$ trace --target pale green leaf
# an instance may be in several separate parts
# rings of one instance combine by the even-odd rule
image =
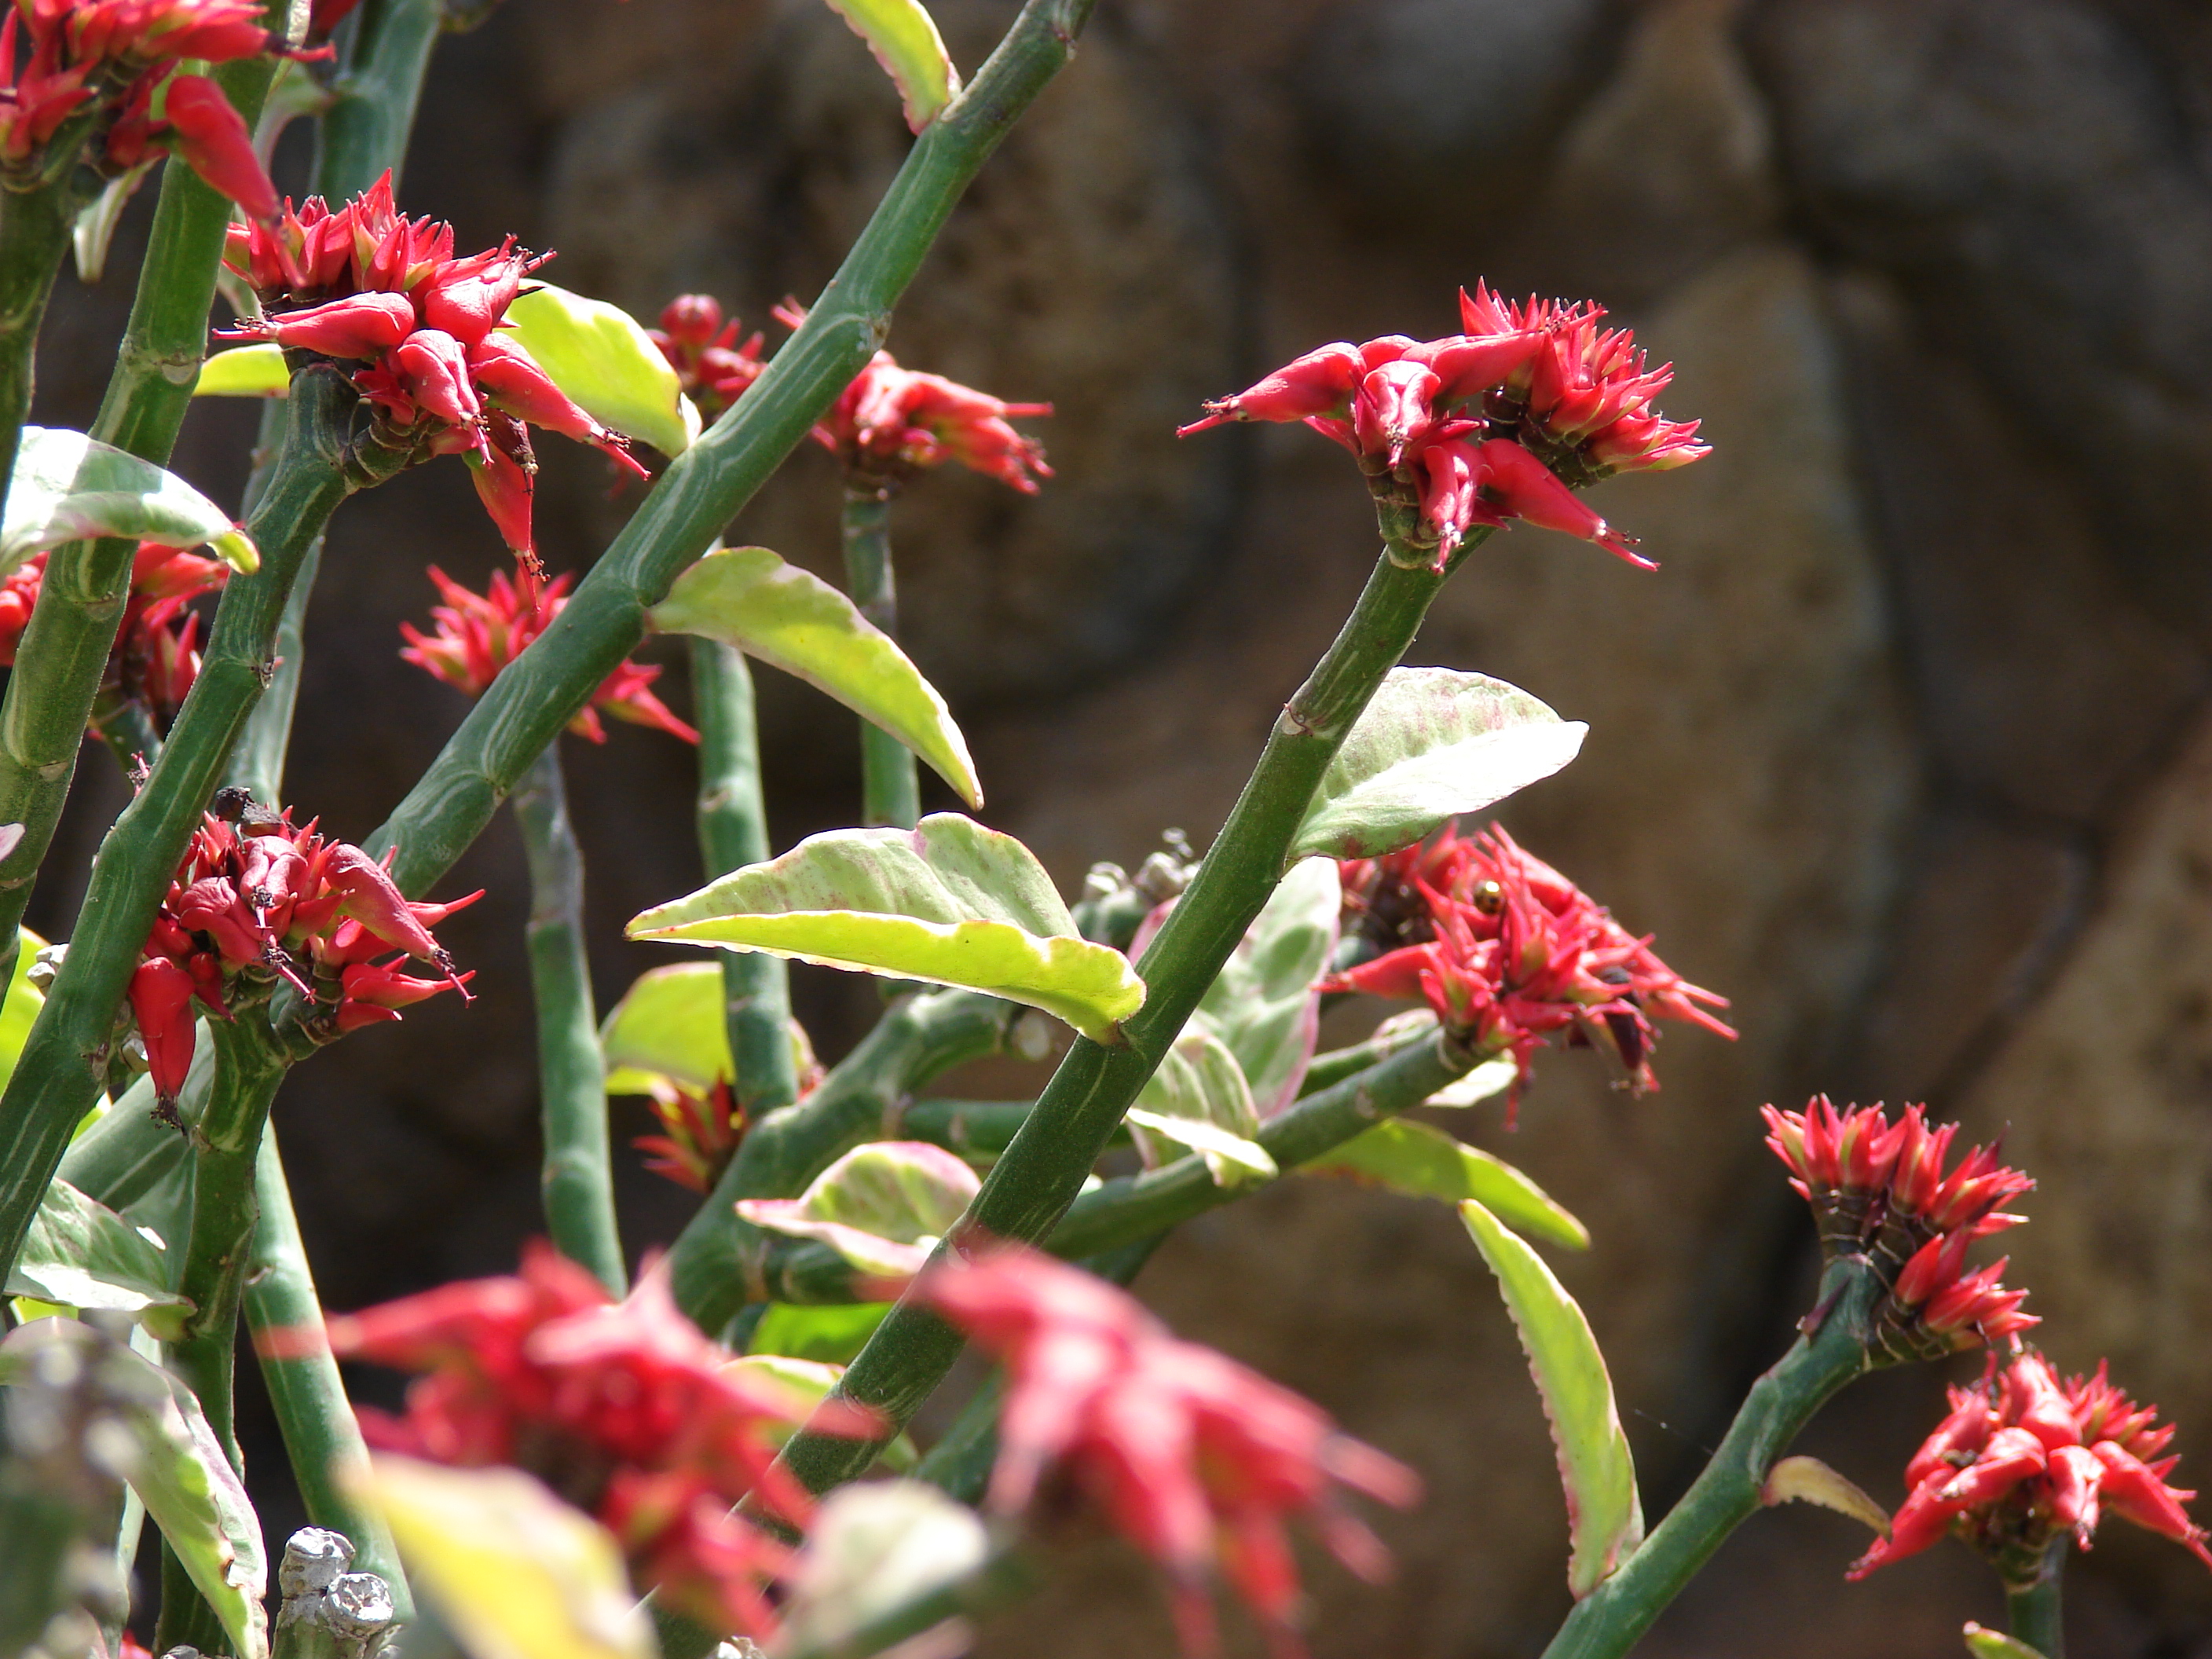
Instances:
[[[815,1306],[771,1304],[755,1328],[747,1345],[750,1355],[777,1356],[839,1364],[848,1363],[866,1344],[890,1309],[888,1302]]]
[[[654,628],[717,640],[814,685],[896,738],[939,774],[971,808],[980,808],[983,798],[967,745],[944,700],[890,636],[869,622],[842,592],[765,548],[746,547],[711,551],[678,578],[665,600],[649,612]]]
[[[619,1545],[599,1522],[562,1501],[535,1479],[514,1468],[454,1469],[389,1455],[375,1455],[366,1485],[391,1528],[414,1587],[426,1595],[473,1659],[656,1659],[651,1625],[631,1594]]]
[[[12,1074],[33,1020],[43,1006],[43,994],[29,981],[29,974],[38,952],[46,946],[46,941],[28,929],[19,927],[16,957],[4,997],[0,999],[0,1085]]]
[[[114,232],[125,206],[160,156],[157,153],[106,180],[99,194],[76,213],[72,228],[72,241],[78,276],[87,284],[97,284],[102,278]]]
[[[1042,1009],[1099,1041],[1113,1042],[1116,1026],[1142,1006],[1145,987],[1121,952],[1083,940],[1042,867],[1022,843],[957,814],[936,814],[911,831],[891,829],[839,830],[811,837],[776,860],[732,872],[693,895],[645,912],[629,923],[628,935],[759,951],[836,967],[981,991]]]
[[[1194,1019],[1220,1037],[1243,1068],[1260,1119],[1270,1119],[1296,1100],[1319,1032],[1319,999],[1311,988],[1325,971],[1338,940],[1342,887],[1333,860],[1313,859],[1297,865],[1285,876],[1204,995]]]
[[[798,1559],[775,1654],[824,1650],[875,1620],[981,1568],[989,1555],[988,1538],[980,1517],[932,1485],[904,1480],[842,1486],[823,1500],[808,1532],[806,1546]]]
[[[1297,832],[1289,856],[1375,857],[1410,846],[1455,815],[1478,811],[1563,768],[1577,753],[1588,727],[1578,722],[1562,722],[1547,706],[1515,687],[1478,674],[1430,667],[1392,669],[1332,762]]]
[[[195,396],[283,398],[289,393],[289,374],[282,347],[273,342],[263,342],[231,348],[211,355],[204,362],[191,394]]]
[[[1172,1045],[1125,1115],[1139,1152],[1147,1167],[1158,1167],[1176,1155],[1162,1143],[1187,1147],[1202,1156],[1215,1185],[1230,1186],[1273,1177],[1279,1172],[1273,1158],[1258,1143],[1259,1121],[1244,1073],[1224,1043],[1206,1029],[1193,1025]]]
[[[1571,1249],[1586,1249],[1590,1240],[1584,1226],[1519,1170],[1431,1125],[1389,1118],[1301,1167],[1306,1172],[1346,1176],[1406,1194],[1455,1203],[1474,1198],[1514,1230]]]
[[[2040,1651],[2007,1634],[1984,1627],[1969,1620],[1963,1628],[1964,1643],[1973,1659],[2045,1659]]]
[[[1801,1455],[1784,1457],[1773,1466],[1761,1488],[1761,1504],[1771,1507],[1790,1502],[1805,1502],[1855,1518],[1884,1538],[1890,1536],[1891,1524],[1887,1511],[1855,1483],[1816,1457]]]
[[[29,555],[69,541],[104,537],[127,538],[180,548],[207,546],[234,568],[249,573],[258,567],[258,555],[252,543],[213,501],[166,469],[71,430],[25,426],[22,431],[0,531],[0,573],[13,568]]]
[[[675,964],[651,969],[638,978],[607,1016],[599,1032],[610,1094],[647,1093],[655,1078],[666,1078],[700,1092],[733,1075],[725,1012],[724,975],[719,961]]]
[[[919,1271],[936,1243],[963,1212],[981,1186],[971,1168],[950,1152],[927,1143],[887,1141],[866,1144],[846,1153],[817,1176],[799,1199],[743,1199],[735,1204],[738,1216],[761,1228],[828,1244],[863,1273],[902,1279]]]
[[[1475,1200],[1460,1204],[1461,1216],[1496,1277],[1529,1361],[1553,1433],[1567,1503],[1572,1547],[1568,1575],[1570,1592],[1580,1600],[1617,1569],[1644,1539],[1644,1524],[1633,1463],[1603,1359],[1583,1312],[1534,1250]]]
[[[826,0],[860,37],[898,89],[909,131],[918,133],[942,111],[959,88],[959,79],[933,18],[920,0]]]
[[[674,456],[688,447],[699,431],[697,413],[683,395],[678,374],[639,323],[621,307],[550,285],[539,285],[515,298],[507,310],[507,337],[523,347],[559,389],[600,424]]]
[[[191,1301],[172,1291],[161,1250],[132,1224],[58,1177],[50,1183],[5,1284],[5,1293],[82,1310],[105,1310],[129,1313],[161,1340],[173,1340],[182,1334],[182,1317],[191,1310]]]
[[[1506,1092],[1518,1075],[1518,1066],[1510,1056],[1481,1062],[1462,1076],[1431,1096],[1422,1104],[1435,1108],[1466,1109]]]

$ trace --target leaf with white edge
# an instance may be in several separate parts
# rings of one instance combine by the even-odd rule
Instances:
[[[160,156],[156,155],[142,161],[106,181],[98,196],[77,212],[71,229],[76,266],[82,282],[96,285],[102,278],[112,237],[125,205]]]
[[[931,15],[920,0],[826,0],[829,4],[865,42],[898,90],[909,131],[918,134],[942,111],[959,88],[959,78]]]
[[[1539,1255],[1479,1202],[1469,1199],[1460,1205],[1461,1217],[1497,1279],[1532,1369],[1553,1438],[1568,1507],[1572,1548],[1568,1575],[1570,1592],[1578,1600],[1589,1595],[1643,1541],[1644,1523],[1632,1459],[1617,1412],[1609,1376],[1585,1316]]]
[[[725,981],[720,963],[712,962],[673,964],[649,970],[635,980],[603,1022],[599,1036],[610,1094],[650,1093],[654,1079],[665,1078],[701,1091],[734,1074],[725,1015]]]
[[[772,861],[736,871],[687,897],[648,910],[629,922],[628,936],[759,951],[835,967],[976,990],[1042,1009],[1102,1042],[1115,1041],[1117,1025],[1143,1006],[1145,986],[1121,952],[1083,939],[1042,865],[1020,842],[949,812],[925,817],[915,830],[849,830],[814,836]]]
[[[981,1186],[975,1170],[952,1153],[926,1142],[871,1142],[847,1152],[817,1176],[799,1197],[793,1200],[745,1199],[736,1201],[737,1214],[758,1228],[826,1243],[862,1272],[888,1278],[906,1278],[920,1270],[935,1243],[965,1209]]]
[[[1392,1118],[1376,1124],[1302,1167],[1309,1172],[1346,1176],[1406,1194],[1455,1203],[1474,1198],[1514,1231],[1571,1249],[1587,1249],[1590,1238],[1584,1226],[1519,1170],[1430,1124]]]
[[[15,963],[3,998],[0,998],[0,1085],[11,1076],[32,1025],[43,1006],[44,994],[31,983],[29,975],[38,952],[46,946],[46,941],[28,929],[19,927]],[[5,841],[5,829],[21,826],[0,826],[0,841]],[[0,851],[0,858],[6,857],[6,851]]]
[[[798,1428],[805,1415],[821,1404],[844,1374],[845,1365],[774,1354],[752,1353],[730,1363],[724,1370],[742,1378],[763,1377],[781,1388],[805,1407],[789,1423],[765,1422],[759,1431],[770,1444],[780,1447]],[[921,1453],[909,1435],[902,1432],[881,1448],[879,1462],[894,1474],[909,1474],[920,1462]]]
[[[1216,1186],[1228,1187],[1273,1177],[1279,1172],[1273,1158],[1257,1141],[1259,1121],[1244,1073],[1225,1044],[1208,1030],[1194,1026],[1178,1037],[1125,1115],[1141,1158],[1149,1169],[1172,1160],[1171,1146],[1187,1147],[1200,1154]]]
[[[1963,1626],[1963,1635],[1967,1651],[1976,1659],[2045,1659],[2045,1656],[2038,1650],[2005,1633],[1986,1628],[1972,1620]]]
[[[246,574],[258,568],[258,553],[251,539],[210,499],[164,468],[71,430],[25,426],[22,430],[0,531],[0,574],[11,569],[28,556],[69,541],[106,537],[134,538],[179,548],[209,547],[226,562]]]
[[[191,393],[196,397],[252,397],[276,399],[289,396],[290,374],[282,347],[271,341],[234,347],[210,355],[203,363]]]
[[[866,619],[842,592],[764,547],[745,547],[711,551],[678,577],[666,599],[649,613],[654,628],[716,640],[807,682],[890,734],[935,770],[971,808],[981,808],[982,795],[968,747],[944,699],[891,637]]]
[[[988,1535],[980,1517],[932,1485],[910,1480],[842,1486],[822,1501],[796,1565],[782,1629],[771,1654],[825,1650],[877,1620],[976,1571],[989,1558]]]
[[[1422,1104],[1434,1108],[1462,1109],[1472,1107],[1508,1091],[1519,1073],[1516,1063],[1508,1057],[1482,1062],[1426,1099]]]
[[[426,1594],[472,1659],[656,1659],[651,1624],[632,1595],[619,1544],[598,1522],[562,1501],[534,1478],[513,1468],[459,1469],[380,1453],[363,1484],[391,1528],[414,1588]]]
[[[1892,1527],[1887,1511],[1855,1483],[1817,1458],[1801,1455],[1784,1457],[1774,1465],[1761,1489],[1761,1504],[1771,1507],[1794,1501],[1808,1503],[1829,1509],[1858,1521],[1882,1537],[1889,1537]]]
[[[889,1302],[811,1306],[770,1303],[747,1343],[750,1356],[780,1357],[840,1364],[849,1363],[866,1344],[890,1310]]]
[[[647,443],[672,458],[686,450],[700,432],[698,413],[684,395],[675,370],[640,323],[617,306],[542,283],[517,297],[507,308],[505,337],[523,348],[564,394],[604,427]]]
[[[1338,869],[1332,860],[1314,859],[1297,866],[1285,876],[1203,996],[1194,1020],[1219,1036],[1243,1068],[1260,1120],[1271,1119],[1296,1100],[1318,1036],[1320,998],[1311,988],[1326,971],[1338,939],[1342,900]]]
[[[131,1315],[161,1340],[177,1340],[192,1303],[171,1291],[161,1250],[132,1223],[58,1178],[50,1184],[5,1284],[5,1294],[79,1309],[114,1310]]]
[[[110,1391],[126,1401],[115,1413],[129,1436],[119,1457],[125,1475],[194,1585],[217,1616],[240,1659],[268,1659],[269,1643],[262,1599],[268,1585],[260,1524],[246,1493],[190,1389],[153,1362],[73,1320],[54,1316],[21,1326],[0,1342],[0,1384],[11,1383],[36,1364],[41,1349],[58,1343],[73,1350],[79,1364],[94,1363],[110,1369],[124,1385]]]
[[[1474,673],[1429,667],[1392,669],[1333,760],[1296,836],[1289,856],[1376,857],[1413,845],[1454,815],[1479,811],[1560,769],[1575,757],[1588,728],[1581,722],[1564,722],[1540,701],[1503,682]]]

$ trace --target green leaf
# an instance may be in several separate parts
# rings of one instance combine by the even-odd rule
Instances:
[[[891,637],[875,626],[838,590],[763,547],[712,550],[678,577],[665,600],[650,612],[653,627],[719,641],[814,685],[896,738],[939,774],[972,809],[982,805],[981,788],[967,745],[944,700]]]
[[[71,430],[25,426],[16,458],[0,533],[0,573],[12,568],[30,555],[71,540],[105,537],[131,538],[184,549],[208,545],[223,560],[244,573],[258,569],[258,554],[252,543],[216,504],[181,478],[157,465]]]
[[[28,929],[19,927],[15,963],[3,998],[0,998],[0,1085],[3,1085],[15,1068],[31,1026],[43,1005],[43,994],[30,982],[29,974],[38,952],[46,946],[46,941]]]
[[[1518,1074],[1518,1065],[1508,1056],[1482,1062],[1424,1101],[1422,1104],[1432,1108],[1466,1109],[1496,1097],[1510,1088]]]
[[[1158,1167],[1175,1157],[1162,1143],[1187,1147],[1201,1154],[1215,1185],[1226,1187],[1273,1177],[1279,1172],[1273,1158],[1256,1140],[1260,1123],[1244,1073],[1225,1044],[1208,1030],[1194,1025],[1177,1038],[1125,1115],[1139,1154],[1147,1167]]]
[[[1433,1126],[1400,1118],[1381,1121],[1303,1168],[1310,1173],[1345,1176],[1408,1195],[1457,1203],[1474,1198],[1514,1230],[1571,1249],[1586,1249],[1590,1240],[1584,1226],[1517,1169]]]
[[[1338,870],[1333,860],[1316,859],[1304,861],[1287,873],[1206,992],[1194,1018],[1221,1038],[1243,1069],[1260,1120],[1270,1119],[1296,1099],[1319,1033],[1319,999],[1311,988],[1325,971],[1337,943],[1342,901]]]
[[[50,1184],[5,1285],[5,1294],[79,1309],[110,1310],[131,1314],[161,1340],[176,1340],[182,1334],[182,1319],[193,1304],[172,1291],[160,1249],[125,1218],[58,1178]]]
[[[1824,1507],[1857,1520],[1884,1539],[1891,1534],[1891,1520],[1887,1510],[1852,1481],[1817,1458],[1801,1455],[1784,1457],[1773,1466],[1761,1488],[1761,1504],[1771,1507],[1790,1502],[1803,1502]]]
[[[939,1239],[963,1212],[981,1187],[977,1175],[954,1154],[927,1143],[887,1141],[866,1144],[844,1154],[820,1174],[797,1200],[743,1199],[735,1206],[739,1217],[763,1229],[826,1243],[862,1272],[901,1279],[919,1271]]]
[[[1967,1621],[1963,1631],[1966,1646],[1974,1659],[2045,1659],[2040,1651],[2007,1634],[1984,1627],[1973,1621]]]
[[[366,1486],[390,1526],[414,1587],[425,1593],[472,1659],[656,1659],[651,1626],[630,1591],[620,1547],[599,1523],[562,1501],[534,1478],[513,1468],[454,1469],[389,1455],[375,1455]]]
[[[522,346],[560,390],[603,426],[650,444],[672,458],[688,448],[700,431],[697,411],[684,396],[677,373],[641,325],[621,307],[550,285],[539,285],[513,301],[506,313],[507,339]]]
[[[211,355],[203,363],[192,392],[192,396],[284,398],[289,393],[289,374],[282,347],[270,341],[231,348]]]
[[[1461,1203],[1460,1214],[1498,1280],[1528,1358],[1552,1431],[1565,1492],[1572,1546],[1568,1577],[1570,1590],[1577,1600],[1587,1595],[1642,1542],[1644,1525],[1632,1459],[1616,1407],[1608,1373],[1584,1315],[1540,1257],[1477,1200]]]
[[[777,1651],[805,1653],[828,1650],[869,1624],[980,1569],[990,1555],[988,1534],[979,1516],[933,1486],[914,1480],[842,1486],[822,1501],[796,1565]]]
[[[1378,856],[1411,845],[1455,815],[1477,811],[1559,770],[1575,757],[1588,727],[1580,722],[1564,722],[1544,703],[1509,684],[1476,674],[1431,667],[1392,669],[1328,769],[1292,845],[1291,860],[1317,854],[1340,858]]]
[[[781,1357],[841,1364],[849,1363],[872,1336],[893,1304],[887,1303],[859,1304],[816,1306],[771,1304],[756,1327],[748,1343],[748,1354]]]
[[[898,89],[909,130],[918,134],[949,103],[960,87],[959,78],[931,15],[919,0],[826,0],[860,37]]]
[[[781,1447],[830,1393],[844,1374],[845,1364],[823,1362],[778,1355],[753,1353],[725,1365],[724,1371],[739,1376],[764,1378],[789,1395],[797,1407],[787,1423],[763,1422],[759,1431],[770,1444]],[[918,1465],[921,1455],[909,1435],[902,1432],[883,1448],[880,1462],[894,1474],[907,1474]]]
[[[696,1091],[709,1090],[716,1080],[732,1078],[734,1068],[727,1038],[723,971],[719,962],[678,963],[649,970],[634,982],[603,1022],[600,1036],[610,1094],[650,1093],[653,1079],[666,1078]]]
[[[1022,843],[957,814],[935,814],[911,831],[891,829],[838,830],[812,836],[776,860],[732,872],[695,894],[645,912],[628,924],[628,935],[755,950],[836,967],[977,990],[1042,1009],[1101,1042],[1114,1042],[1117,1025],[1143,1006],[1144,985],[1121,952],[1083,940],[1042,866]]]

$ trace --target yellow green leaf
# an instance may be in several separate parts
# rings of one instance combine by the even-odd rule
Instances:
[[[234,347],[211,355],[203,363],[192,392],[193,396],[286,398],[289,392],[289,374],[282,347],[272,341]]]
[[[2040,1651],[2007,1634],[1984,1627],[1970,1620],[1964,1626],[1963,1634],[1966,1648],[1974,1659],[2045,1659]]]
[[[163,468],[72,430],[25,426],[21,434],[0,529],[0,571],[12,568],[27,556],[68,541],[103,537],[131,538],[180,549],[208,545],[234,568],[249,573],[258,567],[254,544],[219,507],[185,480]]]
[[[959,88],[959,79],[932,16],[920,0],[826,0],[861,38],[898,89],[909,130],[918,134],[948,103]]]
[[[1473,1198],[1517,1232],[1532,1235],[1571,1249],[1586,1249],[1590,1240],[1584,1226],[1519,1170],[1430,1124],[1393,1118],[1376,1124],[1302,1168],[1310,1172],[1346,1176],[1410,1195],[1456,1203]]]
[[[1142,1160],[1151,1168],[1171,1160],[1162,1142],[1188,1148],[1202,1156],[1215,1185],[1224,1187],[1273,1178],[1279,1172],[1272,1157],[1258,1142],[1259,1118],[1245,1074],[1224,1042],[1195,1023],[1172,1045],[1125,1115]]]
[[[698,413],[684,396],[678,374],[640,324],[619,307],[543,283],[518,297],[507,308],[507,337],[523,348],[562,392],[603,426],[650,444],[671,457],[681,453],[699,434]]]
[[[1770,1507],[1793,1501],[1813,1504],[1855,1518],[1884,1538],[1891,1531],[1889,1514],[1858,1486],[1818,1458],[1800,1455],[1782,1458],[1773,1467],[1761,1489],[1761,1504]]]

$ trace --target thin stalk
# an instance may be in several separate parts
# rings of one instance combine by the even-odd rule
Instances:
[[[1040,1242],[1057,1225],[1123,1115],[1280,878],[1293,837],[1327,767],[1388,671],[1401,659],[1444,577],[1394,543],[1384,552],[1341,633],[1278,718],[1260,760],[1213,846],[1139,966],[1148,988],[1146,1005],[1123,1025],[1124,1043],[1111,1048],[1079,1037],[948,1239],[956,1248],[988,1239]],[[878,1410],[888,1424],[902,1428],[947,1371],[963,1346],[957,1331],[909,1296],[902,1297],[843,1376],[838,1392]],[[858,1476],[874,1455],[874,1445],[801,1431],[783,1449],[782,1459],[815,1492]]]
[[[520,773],[643,637],[646,615],[798,445],[886,337],[891,312],[964,189],[1021,113],[1067,62],[1096,0],[1028,0],[1007,34],[958,98],[921,133],[874,214],[806,319],[743,398],[670,466],[548,629],[483,693],[434,763],[370,842],[374,850],[398,848],[395,874],[403,890],[420,893],[451,865],[482,830]]]
[[[393,173],[395,188],[414,124],[425,70],[441,27],[440,0],[362,0],[344,67],[333,83],[331,102],[320,118],[315,169],[316,191],[335,205],[369,187],[387,168]]]
[[[2008,1633],[2047,1659],[2063,1659],[2062,1578],[2070,1539],[2063,1534],[2049,1548],[2035,1581],[2025,1586],[2008,1585],[2006,1594]]]
[[[283,781],[303,667],[305,618],[323,550],[323,539],[318,535],[307,550],[278,625],[273,644],[274,665],[266,691],[251,712],[232,753],[226,781],[249,789],[259,802],[273,806],[282,805]]]
[[[550,1233],[561,1253],[589,1270],[617,1297],[624,1294],[628,1282],[616,1216],[605,1077],[583,933],[584,863],[568,814],[557,744],[544,749],[513,796],[514,814],[523,840],[532,894],[526,937],[537,1020],[544,1140],[541,1189]]]
[[[99,1060],[111,1038],[113,1018],[163,893],[227,764],[233,744],[267,683],[276,633],[300,564],[348,489],[340,449],[354,396],[332,371],[313,368],[295,379],[285,456],[249,527],[261,550],[261,568],[227,584],[202,668],[150,779],[120,815],[97,855],[71,945],[0,1101],[0,1267],[12,1262],[76,1124],[100,1091]]]
[[[722,643],[691,636],[690,655],[695,711],[701,736],[696,820],[703,863],[710,879],[769,857],[753,683],[742,652]],[[798,1081],[791,1036],[787,964],[766,952],[731,952],[722,955],[726,1027],[735,1073],[732,1086],[738,1103],[753,1123],[797,1100]]]
[[[848,486],[842,500],[841,537],[848,596],[864,617],[885,634],[896,636],[897,630],[896,586],[889,533],[890,496],[887,491]],[[913,829],[921,815],[917,759],[908,748],[871,721],[860,722],[863,778],[863,818],[866,825]]]
[[[1034,1108],[1034,1101],[987,1101],[927,1097],[915,1099],[899,1112],[890,1138],[929,1142],[969,1158],[991,1159],[1002,1153]]]
[[[399,1620],[413,1618],[411,1598],[393,1541],[380,1512],[356,1499],[356,1477],[368,1468],[368,1450],[337,1367],[323,1333],[323,1314],[290,1198],[273,1127],[264,1127],[255,1171],[256,1222],[243,1306],[262,1374],[309,1521],[343,1534],[356,1547],[353,1571],[378,1573],[390,1588]],[[284,1334],[280,1346],[269,1340],[276,1332]]]
[[[3,508],[23,425],[28,416],[33,397],[37,340],[52,285],[70,245],[72,196],[65,177],[24,191],[0,187],[0,507]]]
[[[1401,1029],[1387,1035],[1379,1033],[1358,1044],[1316,1054],[1300,1086],[1300,1096],[1311,1095],[1360,1073],[1432,1035],[1432,1030],[1414,1027]]]
[[[1881,1285],[1862,1264],[1838,1263],[1823,1282],[1822,1299],[1832,1310],[1811,1338],[1801,1336],[1782,1359],[1755,1382],[1715,1455],[1682,1498],[1620,1567],[1576,1607],[1544,1653],[1544,1659],[1614,1659],[1628,1651],[1734,1530],[1761,1506],[1764,1486],[1774,1462],[1826,1401],[1869,1367],[1867,1313]]]

